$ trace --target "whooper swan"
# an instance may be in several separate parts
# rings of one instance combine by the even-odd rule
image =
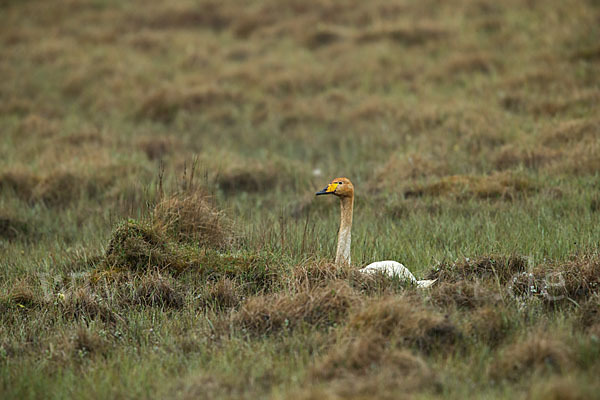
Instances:
[[[336,178],[323,189],[315,194],[320,195],[332,194],[340,198],[341,210],[341,217],[335,263],[338,264],[350,264],[351,260],[351,233],[353,213],[354,193],[354,187],[350,180],[346,178]],[[425,288],[431,286],[436,280],[417,280],[411,272],[402,264],[395,261],[382,261],[371,263],[359,271],[366,274],[373,274],[379,272],[385,273],[390,276],[396,276],[412,283],[421,288]]]

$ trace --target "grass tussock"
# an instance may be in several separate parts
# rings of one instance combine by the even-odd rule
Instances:
[[[23,200],[28,201],[33,198],[34,189],[40,180],[39,177],[25,170],[19,169],[11,169],[3,172],[0,176],[0,188],[4,191],[11,191],[19,198]]]
[[[344,282],[334,282],[327,286],[320,287],[290,295],[280,293],[251,297],[242,305],[239,311],[233,314],[232,319],[233,324],[254,335],[262,335],[295,329],[304,324],[323,327],[331,326],[342,320],[347,314],[349,310],[358,300],[357,293]]]
[[[100,295],[89,287],[78,287],[71,290],[67,293],[62,293],[57,296],[62,315],[68,319],[91,321],[97,318],[104,322],[113,323],[117,322],[117,315]]]
[[[545,381],[531,387],[527,398],[533,400],[583,400],[593,398],[596,389],[592,386],[583,385],[570,376],[558,377],[554,378],[550,381]]]
[[[589,144],[596,140],[600,131],[600,120],[578,119],[571,119],[560,123],[554,128],[546,132],[543,138],[543,144],[555,148],[562,148],[584,142]]]
[[[489,280],[495,280],[502,284],[508,282],[515,276],[527,270],[528,263],[526,258],[518,256],[492,256],[473,259],[465,259],[460,262],[452,263],[445,263],[435,267],[428,274],[426,279],[437,279],[440,283],[444,282],[457,283],[465,281],[474,281],[478,279]]]
[[[395,349],[387,346],[387,340],[380,336],[360,336],[354,339],[337,344],[323,357],[314,365],[310,372],[310,378],[328,381],[342,379],[352,379],[376,374],[383,370],[391,371],[397,379],[407,381],[415,379],[422,383],[433,378],[433,373],[422,358],[405,349]]]
[[[250,159],[235,157],[230,157],[226,165],[219,172],[214,179],[219,189],[228,194],[245,192],[250,193],[258,193],[267,192],[284,187],[297,189],[295,188],[305,187],[308,182],[308,178],[306,170],[306,166],[274,156],[267,160]]]
[[[38,294],[35,287],[28,279],[20,279],[15,282],[8,292],[0,300],[0,306],[6,310],[11,308],[16,309],[35,309],[43,307],[47,305],[46,302],[39,293]]]
[[[464,327],[466,336],[485,343],[492,348],[496,347],[500,344],[514,331],[516,319],[515,315],[511,314],[509,308],[491,304],[473,310],[465,320],[466,323]]]
[[[137,271],[143,271],[155,269],[182,272],[187,266],[183,254],[169,242],[162,232],[146,222],[139,222],[132,219],[119,224],[113,232],[107,247],[105,255],[106,267]]]
[[[337,265],[330,262],[315,262],[311,261],[297,266],[292,270],[291,279],[291,286],[294,288],[309,290],[316,287],[325,286],[334,281],[347,279],[355,271],[354,267],[342,265]]]
[[[227,220],[223,212],[216,208],[208,195],[199,190],[194,190],[189,193],[185,192],[165,197],[156,205],[153,215],[153,224],[156,229],[165,233],[181,242],[193,243],[203,247],[222,249],[230,247],[233,240],[233,233],[231,222]]]
[[[574,364],[574,356],[572,351],[567,344],[557,338],[551,337],[546,334],[538,333],[533,334],[521,341],[508,345],[502,352],[500,357],[497,362],[492,365],[490,373],[495,379],[500,379],[517,380],[536,372],[565,372]]]
[[[111,198],[112,191],[116,186],[119,191],[113,198],[124,194],[118,186],[118,180],[128,176],[131,171],[126,165],[109,165],[100,167],[91,173],[74,168],[53,169],[43,174],[36,174],[29,171],[16,168],[0,174],[0,188],[14,193],[20,200],[32,204],[39,203],[49,207],[60,208],[66,208],[79,201],[84,200],[100,201]]]
[[[218,108],[230,105],[241,105],[243,101],[243,96],[238,92],[224,89],[217,86],[201,86],[184,89],[174,88],[163,89],[156,91],[148,95],[141,105],[138,111],[139,118],[147,118],[166,123],[172,122],[180,112],[201,112],[206,113],[212,110],[212,115],[219,115],[215,113]]]
[[[503,146],[494,157],[493,162],[498,170],[506,170],[516,168],[522,166],[532,170],[537,170],[561,158],[562,154],[560,151],[540,146],[533,149],[525,149],[521,146],[511,145]]]
[[[499,291],[498,287],[478,281],[458,281],[456,282],[441,282],[430,293],[431,302],[437,306],[446,308],[450,307],[454,307],[462,309],[475,309],[487,305],[495,304],[502,300],[502,296]]]
[[[391,157],[376,173],[374,180],[376,186],[384,187],[390,180],[398,181],[415,180],[421,178],[444,175],[448,172],[448,168],[441,160],[432,158],[427,158],[419,154],[412,154],[405,157],[400,158],[396,156]]]
[[[309,371],[310,382],[323,382],[322,386],[307,385],[305,390],[299,393],[298,398],[305,399],[339,398],[364,399],[376,397],[382,399],[397,399],[400,393],[405,396],[409,396],[415,393],[431,392],[436,393],[443,387],[436,375],[422,358],[405,349],[394,349],[386,348],[372,338],[360,338],[350,342],[336,346]]]
[[[15,240],[23,240],[34,237],[35,232],[31,224],[25,221],[10,216],[3,212],[0,212],[0,240],[14,241]]]
[[[600,327],[600,294],[595,294],[582,304],[579,310],[579,322],[582,328],[589,329],[595,327]]]
[[[356,39],[359,43],[366,43],[384,40],[389,40],[407,46],[416,46],[423,45],[431,41],[436,41],[449,36],[450,32],[445,27],[432,23],[426,23],[424,22],[410,26],[381,26],[368,30],[363,31]]]
[[[537,265],[528,272],[515,275],[510,282],[508,288],[511,293],[522,298],[529,298],[534,297],[539,298],[548,305],[553,306],[561,303],[580,302],[585,301],[600,291],[600,260],[597,254],[576,257],[564,263],[544,264]]]
[[[132,301],[136,304],[143,306],[157,307],[171,309],[182,309],[185,303],[185,299],[182,291],[174,281],[157,272],[143,275],[136,288]]]
[[[474,176],[456,175],[442,178],[431,183],[418,184],[405,190],[403,194],[407,197],[414,197],[429,196],[434,197],[447,196],[459,199],[477,198],[480,199],[495,199],[512,200],[519,196],[523,196],[536,190],[535,184],[528,179],[524,177],[508,173],[495,173],[488,176]]]
[[[176,142],[172,138],[168,137],[162,137],[150,137],[139,140],[137,143],[138,148],[146,155],[149,160],[160,160],[173,152],[176,146]]]
[[[406,295],[395,297],[389,297],[368,302],[358,311],[351,316],[348,323],[349,330],[359,335],[370,336],[381,336],[390,340],[396,340],[401,345],[414,348],[427,354],[434,350],[452,351],[462,338],[462,334],[458,329],[448,318],[432,309],[423,305],[420,299]]]
[[[220,311],[235,308],[244,300],[244,292],[241,285],[228,278],[222,278],[215,282],[209,284],[205,287],[201,296],[201,303],[203,307],[208,307]]]

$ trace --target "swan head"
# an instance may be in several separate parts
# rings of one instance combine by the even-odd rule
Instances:
[[[341,198],[354,196],[354,189],[353,185],[349,179],[342,177],[333,179],[324,189],[316,193],[316,195],[321,195],[332,194]]]

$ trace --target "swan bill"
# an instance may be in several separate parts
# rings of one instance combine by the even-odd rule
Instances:
[[[337,183],[330,183],[327,187],[320,191],[315,194],[318,195],[323,195],[330,194],[334,194],[336,189],[338,185]]]

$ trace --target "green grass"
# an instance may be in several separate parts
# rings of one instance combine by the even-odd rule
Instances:
[[[197,0],[139,2],[30,0],[0,2],[0,380],[0,398],[401,398],[597,398],[600,345],[599,275],[600,67],[599,2],[453,0],[444,2],[255,0],[248,2]],[[348,176],[356,187],[351,269],[332,266],[339,218],[337,199],[314,198],[314,193],[336,176]],[[359,277],[357,268],[384,259],[399,260],[419,277],[437,274],[445,278],[425,294],[392,279]],[[549,301],[539,290],[558,275],[560,301]],[[531,276],[509,268],[522,261]]]

